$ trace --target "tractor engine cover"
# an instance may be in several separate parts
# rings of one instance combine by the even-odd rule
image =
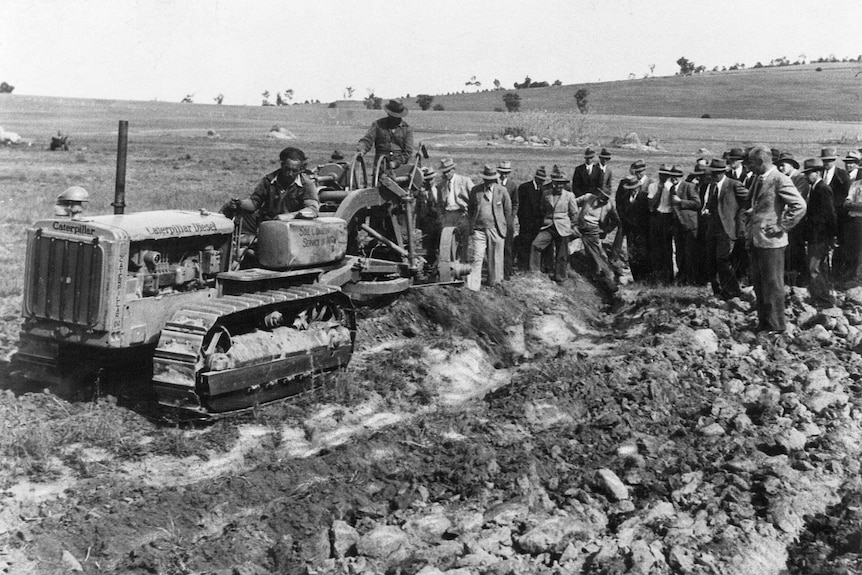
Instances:
[[[265,221],[260,223],[258,234],[258,248],[257,255],[261,266],[271,269],[279,270],[325,264],[340,260],[345,256],[347,248],[347,224],[344,219],[333,217],[319,217],[315,219],[298,219]]]

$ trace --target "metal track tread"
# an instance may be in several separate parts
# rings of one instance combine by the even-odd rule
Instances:
[[[336,287],[317,284],[304,285],[220,298],[178,310],[166,324],[153,356],[153,386],[160,405],[182,415],[181,419],[212,419],[252,408],[256,405],[271,402],[302,390],[290,380],[346,365],[352,352],[355,333],[355,317],[349,298]],[[349,343],[343,337],[331,341],[323,337],[323,343],[288,354],[276,361],[265,355],[247,364],[220,370],[207,366],[207,356],[219,333],[230,333],[232,328],[245,328],[272,310],[302,319],[295,330],[288,324],[281,328],[291,342],[294,333],[312,342],[316,332],[308,331],[304,316],[313,314],[322,302],[338,312],[329,312],[337,317],[337,322],[350,332]],[[265,333],[264,337],[279,338],[265,330],[256,329],[252,332]],[[341,336],[346,330],[339,327]]]

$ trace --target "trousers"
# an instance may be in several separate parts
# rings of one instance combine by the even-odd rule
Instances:
[[[488,285],[492,286],[502,281],[504,270],[504,249],[505,239],[494,229],[475,229],[471,236],[472,244],[471,271],[466,280],[467,288],[474,291],[479,291],[482,279],[482,271],[486,254],[488,259]]]
[[[779,331],[783,332],[786,328],[785,315],[784,278],[783,276],[785,248],[762,248],[752,247],[749,260],[749,273],[755,291],[757,302],[758,330]]]

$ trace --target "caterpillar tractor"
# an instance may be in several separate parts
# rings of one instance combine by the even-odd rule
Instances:
[[[87,193],[79,187],[61,195],[55,217],[37,221],[28,229],[23,304],[24,321],[12,370],[30,379],[73,387],[107,377],[133,379],[136,387],[153,396],[167,418],[175,420],[215,419],[295,394],[306,388],[311,376],[346,366],[351,356],[356,335],[354,300],[400,293],[426,278],[424,262],[414,249],[411,205],[415,169],[407,177],[375,173],[376,186],[368,186],[361,157],[355,158],[347,177],[318,174],[322,212],[316,219],[300,219],[290,216],[260,223],[254,247],[255,267],[244,266],[240,224],[217,212],[171,210],[125,213],[125,171],[128,123],[121,120],[118,143],[117,178],[113,215],[86,216],[81,207]],[[469,271],[463,263],[451,262],[443,276],[456,279]]]

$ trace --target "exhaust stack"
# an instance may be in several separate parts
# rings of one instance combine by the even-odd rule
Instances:
[[[114,207],[114,214],[123,214],[126,206],[125,199],[126,167],[128,140],[128,120],[119,120],[117,160],[115,192],[114,200],[111,205]]]

